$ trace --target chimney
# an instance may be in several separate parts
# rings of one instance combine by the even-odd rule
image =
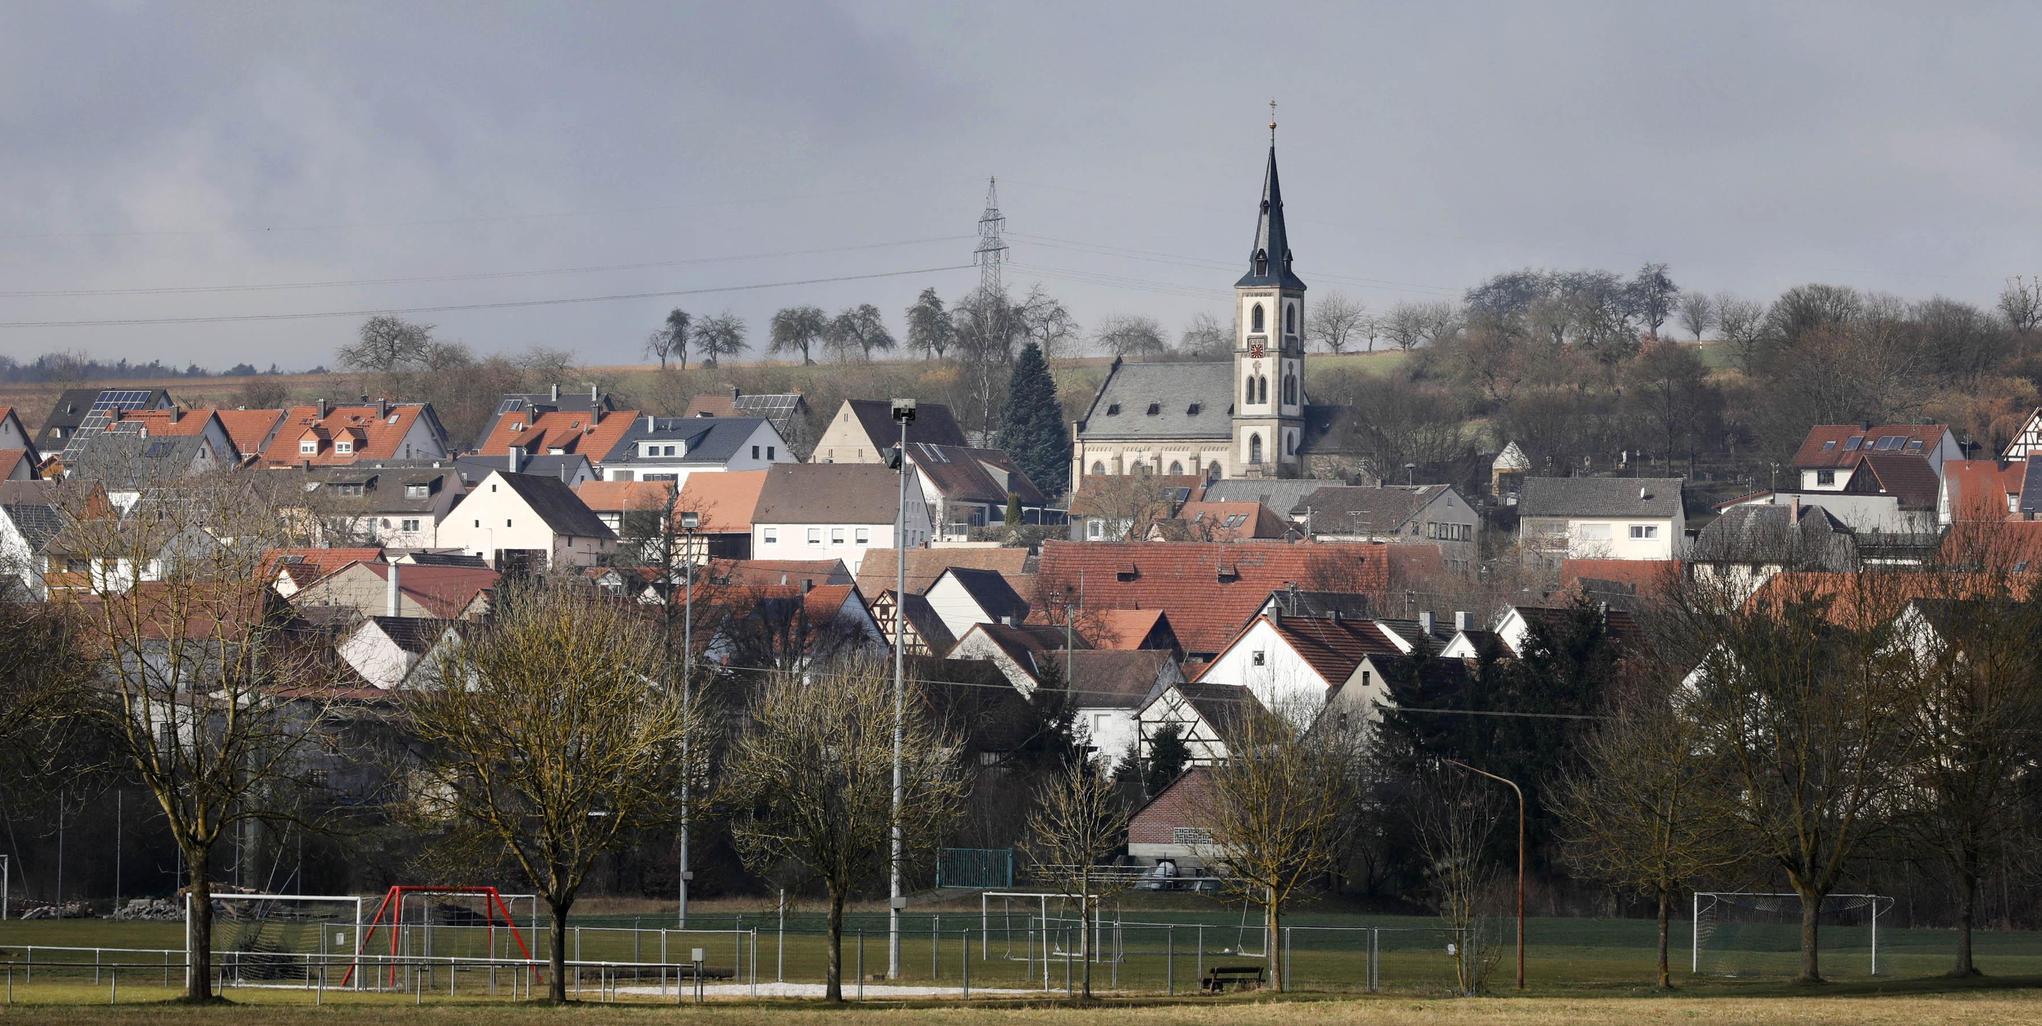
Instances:
[[[1801,502],[1799,493],[1795,493],[1790,498],[1790,518],[1789,527],[1797,525],[1801,517]]]
[[[734,402],[742,397],[741,389],[737,386],[734,385],[730,387],[731,397]]]
[[[363,393],[359,395],[359,405],[367,405],[369,401],[369,397],[367,393]]]
[[[1418,616],[1421,632],[1428,637],[1433,634],[1435,626],[1434,616],[1432,612],[1428,611],[1421,611]]]
[[[328,401],[323,397],[317,400],[317,417],[322,420],[328,415]]]
[[[507,448],[507,470],[512,473],[516,473],[520,471],[524,460],[525,454],[523,446],[512,445]]]
[[[386,615],[390,617],[397,617],[401,615],[400,585],[400,575],[399,564],[394,561],[388,564],[388,572],[386,580]]]
[[[1466,611],[1456,611],[1454,615],[1454,624],[1456,632],[1464,632],[1470,630],[1472,626],[1470,613]]]
[[[391,404],[387,397],[379,397],[378,402],[379,413],[378,414],[379,419],[389,416]]]
[[[568,466],[563,458],[557,470],[560,481],[564,484],[568,483]]]
[[[656,419],[654,414],[648,413],[646,416],[646,430],[648,433],[656,431]]]
[[[598,389],[595,383],[591,382],[589,390],[589,398],[591,405],[592,410],[599,399]]]
[[[555,403],[559,401],[560,392],[558,383],[556,382],[551,385],[550,394],[551,401]]]

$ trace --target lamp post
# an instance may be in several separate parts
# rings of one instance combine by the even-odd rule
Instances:
[[[692,511],[681,511],[679,517],[685,539],[683,551],[684,580],[683,667],[681,686],[684,707],[689,717],[688,730],[683,734],[682,749],[683,772],[678,867],[678,903],[677,926],[686,929],[689,884],[692,876],[689,857],[690,839],[690,807],[692,776],[692,764],[690,760],[690,742],[694,725],[692,705],[692,643],[693,539],[699,524],[699,513]]]
[[[894,659],[894,721],[892,741],[892,813],[890,859],[890,889],[888,931],[888,979],[898,978],[900,970],[900,916],[905,904],[902,886],[904,779],[902,757],[904,722],[904,631],[905,565],[909,461],[906,457],[907,432],[916,415],[916,400],[896,398],[892,401],[891,412],[900,429],[899,442],[894,458],[899,474],[899,492],[895,540],[897,572]]]
[[[1453,759],[1443,759],[1446,763],[1506,785],[1515,793],[1518,803],[1518,861],[1516,891],[1516,918],[1517,922],[1516,953],[1517,960],[1516,985],[1520,991],[1525,987],[1525,914],[1524,910],[1526,830],[1525,823],[1525,802],[1523,793],[1517,784],[1508,779]]]

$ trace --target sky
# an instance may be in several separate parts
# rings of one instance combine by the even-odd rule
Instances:
[[[564,348],[591,365],[632,361],[669,308],[740,315],[762,348],[771,312],[785,305],[877,305],[900,336],[906,307],[924,287],[954,300],[978,284],[971,252],[990,177],[1006,220],[1010,291],[1041,284],[1089,328],[1111,315],[1149,315],[1175,334],[1197,312],[1230,317],[1230,284],[1246,269],[1273,100],[1292,250],[1313,297],[1339,291],[1373,308],[1453,296],[1492,273],[1523,267],[1631,269],[1663,260],[1680,286],[1763,299],[1808,280],[1989,303],[2008,275],[2041,273],[2042,125],[2042,7],[2021,4],[1729,3],[846,3],[106,3],[0,0],[0,352],[23,360],[52,349],[210,367],[326,364],[370,311],[399,311],[482,353]]]

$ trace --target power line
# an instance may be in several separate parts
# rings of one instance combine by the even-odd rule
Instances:
[[[386,314],[413,314],[523,308],[752,291],[776,288],[870,280],[971,269],[971,263],[927,268],[735,285],[609,294],[605,295],[403,307],[387,307],[347,310],[201,316],[0,322],[0,328],[61,328],[251,322],[365,317]]]
[[[0,290],[0,298],[31,298],[250,292],[503,279],[679,267],[703,264],[858,251],[960,241],[974,236],[950,235],[917,239],[737,255],[605,265],[342,280],[325,280],[202,286],[172,286],[90,289]]]
[[[1238,265],[1221,261],[1124,246],[1058,238],[1013,231],[1013,237],[1041,245],[1100,255],[1136,259],[1202,269],[1208,268],[1232,270]],[[1457,296],[1464,290],[1457,288],[1316,270],[1311,272],[1312,277],[1358,287],[1388,289],[1411,289]]]

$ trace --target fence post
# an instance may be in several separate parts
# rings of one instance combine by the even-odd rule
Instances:
[[[1075,946],[1071,941],[1070,931],[1069,927],[1065,927],[1060,931],[1062,935],[1060,942],[1064,948],[1064,972],[1066,980],[1067,999],[1074,996],[1072,953]],[[1087,928],[1081,910],[1078,925],[1078,929],[1081,935]]]
[[[750,929],[749,938],[749,946],[750,950],[748,974],[749,978],[750,996],[755,998],[757,993],[758,929],[755,925]]]
[[[1196,940],[1197,946],[1195,958],[1195,977],[1203,983],[1203,951],[1204,947],[1203,938],[1204,924],[1197,924],[1197,936]]]
[[[960,959],[962,966],[963,998],[969,1000],[970,994],[969,929],[965,928],[961,933],[960,940]]]
[[[1366,969],[1366,989],[1371,993],[1377,992],[1379,987],[1379,928],[1370,928],[1368,943]]]
[[[110,970],[110,998],[109,1002],[110,1006],[117,1005],[118,991],[118,967],[117,965]]]
[[[784,982],[784,947],[786,908],[786,899],[785,888],[780,888],[778,898],[777,923],[776,960],[776,982]]]
[[[934,915],[931,919],[931,978],[932,984],[940,980],[940,915]]]
[[[1174,926],[1166,926],[1166,994],[1174,996]]]
[[[1292,935],[1293,927],[1287,926],[1283,928],[1280,970],[1282,974],[1281,981],[1286,992],[1296,990],[1293,966],[1293,950]]]
[[[857,976],[857,985],[856,992],[857,1000],[862,1001],[864,996],[865,975],[864,962],[865,953],[864,932],[861,928],[857,934],[856,966]]]

